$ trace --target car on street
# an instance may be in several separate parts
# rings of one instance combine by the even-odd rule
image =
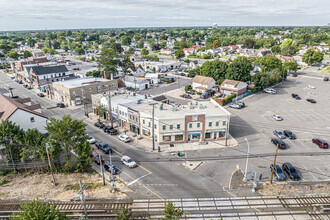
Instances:
[[[112,135],[115,135],[119,132],[111,126],[105,126],[104,128],[103,126],[103,131],[106,133],[108,133]]]
[[[192,92],[194,91],[188,90],[185,92],[191,95],[194,95],[196,93]]]
[[[16,81],[20,84],[23,84],[23,81],[21,80]]]
[[[265,88],[263,91],[269,94],[276,94],[277,92],[275,89],[271,88]]]
[[[277,137],[281,139],[285,139],[286,138],[282,131],[280,130],[276,130],[278,129],[274,130],[273,132]]]
[[[129,156],[123,156],[121,159],[121,161],[122,163],[130,168],[133,168],[137,166],[136,162],[132,160]]]
[[[100,161],[100,155],[95,151],[94,151],[90,154],[90,158],[92,158],[92,161],[97,164],[98,164],[99,166],[101,161],[103,164],[104,160],[102,157]]]
[[[240,109],[241,107],[241,105],[234,103],[232,103],[228,106],[235,109]]]
[[[73,68],[73,70],[79,70],[79,68]]]
[[[311,89],[315,89],[316,87],[310,84],[306,86]]]
[[[96,142],[95,145],[97,148],[98,149],[102,150],[105,154],[109,154],[110,153],[111,155],[112,151],[112,148],[107,144],[103,142]]]
[[[104,166],[105,170],[109,172],[113,175],[115,175],[119,173],[119,169],[114,165],[107,161],[107,162],[104,163]]]
[[[44,93],[38,93],[37,95],[40,97],[44,97],[45,96]]]
[[[283,119],[281,116],[273,114],[272,117],[274,119],[277,121],[282,121]]]
[[[282,167],[283,172],[292,180],[297,181],[301,179],[300,175],[299,174],[295,168],[291,163],[287,162],[283,164]]]
[[[311,103],[315,103],[317,102],[313,99],[305,99],[309,102]]]
[[[120,135],[119,134],[118,139],[124,142],[125,143],[130,142],[130,140],[129,136],[125,135]]]
[[[329,77],[325,77],[324,76],[323,81],[329,81]]]
[[[91,144],[95,144],[96,142],[96,140],[91,136],[90,135],[87,139],[87,141]]]
[[[94,124],[96,127],[101,128],[105,127],[105,126],[102,122],[98,122]]]
[[[23,87],[26,88],[28,87],[28,84],[24,84]]]
[[[292,97],[296,99],[296,100],[300,100],[301,99],[299,95],[294,93],[292,93]]]
[[[61,108],[65,108],[65,104],[60,102],[61,103],[57,103],[57,107]]]
[[[317,145],[321,148],[324,148],[325,149],[329,147],[328,143],[325,141],[321,139],[315,138],[311,140],[313,141],[312,142]]]
[[[292,77],[297,77],[297,74],[291,74]]]
[[[287,179],[287,178],[283,172],[283,171],[279,165],[277,164],[275,164],[274,171],[275,178],[279,181],[283,181]],[[273,164],[271,164],[270,167],[271,173],[273,169]]]
[[[14,89],[12,87],[8,85],[9,86],[5,86],[4,89],[10,90]]]
[[[289,138],[290,139],[296,139],[296,135],[294,134],[289,130],[284,130],[284,132],[283,132],[285,136]]]
[[[286,149],[286,144],[281,140],[276,138],[272,138],[271,141],[275,146],[279,145],[277,146],[281,149]]]
[[[28,85],[26,88],[29,90],[33,89],[32,88],[32,87]]]
[[[237,102],[235,103],[241,106],[241,108],[244,108],[246,106],[244,102]]]

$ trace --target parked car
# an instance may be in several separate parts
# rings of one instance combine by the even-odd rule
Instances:
[[[192,92],[194,91],[188,90],[185,92],[191,95],[194,95],[196,93]]]
[[[91,144],[95,144],[96,142],[96,140],[91,136],[90,135],[87,139],[87,141]]]
[[[324,148],[325,149],[329,147],[328,143],[325,141],[321,139],[315,138],[311,140],[313,141],[312,142],[317,145],[321,148]]]
[[[98,122],[94,124],[96,127],[103,128],[105,126],[102,122]]]
[[[305,99],[309,102],[311,103],[315,103],[317,102],[313,99]]]
[[[105,170],[109,172],[113,175],[115,175],[119,173],[119,169],[114,165],[109,162],[105,162],[104,165]]]
[[[57,107],[61,108],[65,108],[65,107],[64,103],[60,103],[62,102],[58,103],[57,102]]]
[[[12,87],[8,85],[9,86],[5,86],[4,89],[10,90],[14,89]]]
[[[281,117],[281,116],[273,114],[272,117],[274,119],[277,121],[281,121],[284,119],[282,118]]]
[[[263,91],[270,94],[276,94],[277,92],[275,89],[271,88],[265,88]]]
[[[29,90],[31,90],[33,88],[30,86],[25,87]]]
[[[131,158],[127,156],[123,156],[121,159],[121,161],[122,163],[130,168],[133,168],[137,166],[136,162],[131,159]]]
[[[285,136],[286,136],[290,139],[296,139],[296,135],[294,134],[289,130],[284,130],[284,132]]]
[[[235,103],[239,105],[243,108],[245,107],[245,103],[243,102],[237,102]]]
[[[208,94],[209,93],[204,93],[200,95],[200,98],[205,99],[207,99],[209,97]]]
[[[325,77],[324,76],[323,81],[329,81],[329,77]]]
[[[44,97],[45,96],[44,93],[38,93],[37,95],[40,97]]]
[[[311,89],[315,89],[316,87],[312,85],[309,84],[307,87]]]
[[[180,96],[183,98],[189,99],[193,99],[192,98],[189,94],[184,94]]]
[[[275,178],[279,181],[283,181],[287,179],[287,178],[283,172],[283,171],[279,165],[277,164],[275,164],[274,172]],[[270,167],[271,173],[273,169],[273,164],[271,164]]]
[[[292,77],[297,77],[297,74],[291,74]]]
[[[94,151],[90,154],[90,158],[91,157],[93,162],[99,165],[100,165],[100,162],[102,162],[103,164],[104,160],[102,157],[100,161],[100,155],[95,151]]]
[[[23,87],[26,88],[28,87],[28,84],[23,84]]]
[[[130,138],[126,135],[122,135],[118,136],[118,139],[126,143],[129,142],[130,142]]]
[[[287,162],[282,165],[282,169],[287,175],[290,179],[296,181],[301,179],[301,178],[294,166],[291,163]]]
[[[20,84],[23,84],[23,81],[21,80],[16,81]]]
[[[79,68],[73,68],[73,70],[79,70]]]
[[[276,130],[278,129],[274,130],[273,132],[277,137],[281,139],[285,139],[286,138],[282,131],[280,130]]]
[[[281,149],[286,149],[286,144],[281,140],[276,138],[272,138],[271,141],[275,146],[279,145],[277,146]]]
[[[235,109],[240,109],[241,107],[241,105],[234,103],[232,103],[228,106]]]
[[[296,99],[296,100],[300,100],[301,99],[299,95],[294,93],[292,93],[292,97]]]
[[[108,146],[109,145],[103,142],[96,142],[95,145],[97,148],[98,149],[102,150],[105,154],[110,154],[108,153],[112,154],[112,148]]]

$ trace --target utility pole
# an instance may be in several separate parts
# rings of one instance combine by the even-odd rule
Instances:
[[[87,185],[82,185],[81,179],[80,181],[79,179],[80,191],[78,193],[80,196],[81,203],[82,203],[84,207],[85,219],[88,219],[87,213],[87,209],[85,201],[84,192],[85,189],[87,189]]]
[[[275,153],[273,167],[271,177],[270,184],[272,184],[273,178],[275,167],[277,154],[278,148],[278,143],[276,147],[276,152]]]
[[[242,180],[247,181],[247,174],[248,162],[249,156],[250,146],[248,141],[246,137],[245,139],[246,141],[248,146],[247,157],[245,171],[244,175],[244,179]]]
[[[110,88],[109,86],[108,97],[108,116],[111,123],[111,127],[113,127],[113,119],[112,114],[111,101]]]
[[[230,120],[226,119],[226,127],[225,140],[225,146],[227,146],[228,137],[229,129],[229,121]]]
[[[52,166],[50,160],[49,152],[48,149],[49,145],[50,144],[46,143],[46,151],[49,165],[51,174],[52,176],[52,183],[55,187],[56,185],[56,184],[54,176],[52,170]]]
[[[103,179],[103,184],[105,187],[105,180],[103,166],[102,160],[102,156],[100,155],[99,154],[100,163],[100,167]]]
[[[154,119],[154,106],[158,103],[151,103],[148,105],[152,105],[152,109],[153,107],[152,112],[152,137],[153,141],[152,144],[153,142],[153,147],[152,149],[154,152],[155,148],[155,135],[154,130],[155,132]]]

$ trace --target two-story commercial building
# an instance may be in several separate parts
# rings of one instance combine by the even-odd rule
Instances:
[[[118,90],[118,85],[117,80],[110,80],[102,78],[84,77],[86,78],[80,78],[63,81],[59,82],[55,82],[52,84],[54,92],[55,99],[56,99],[68,106],[74,106],[89,103],[91,103],[91,94],[100,94],[105,93],[109,91]]]

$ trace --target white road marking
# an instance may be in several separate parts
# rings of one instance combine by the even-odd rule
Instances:
[[[316,77],[310,76],[302,75],[299,77],[309,78],[314,79],[318,79],[322,80],[324,79],[320,77]]]
[[[141,179],[151,174],[152,173],[147,173],[149,174],[146,174],[138,178],[127,184],[127,186],[129,186],[135,183]]]
[[[327,178],[327,174],[326,176],[317,166],[316,168],[323,176]]]
[[[310,172],[309,172],[307,168],[303,165],[304,169],[315,179],[315,181],[319,180]]]

